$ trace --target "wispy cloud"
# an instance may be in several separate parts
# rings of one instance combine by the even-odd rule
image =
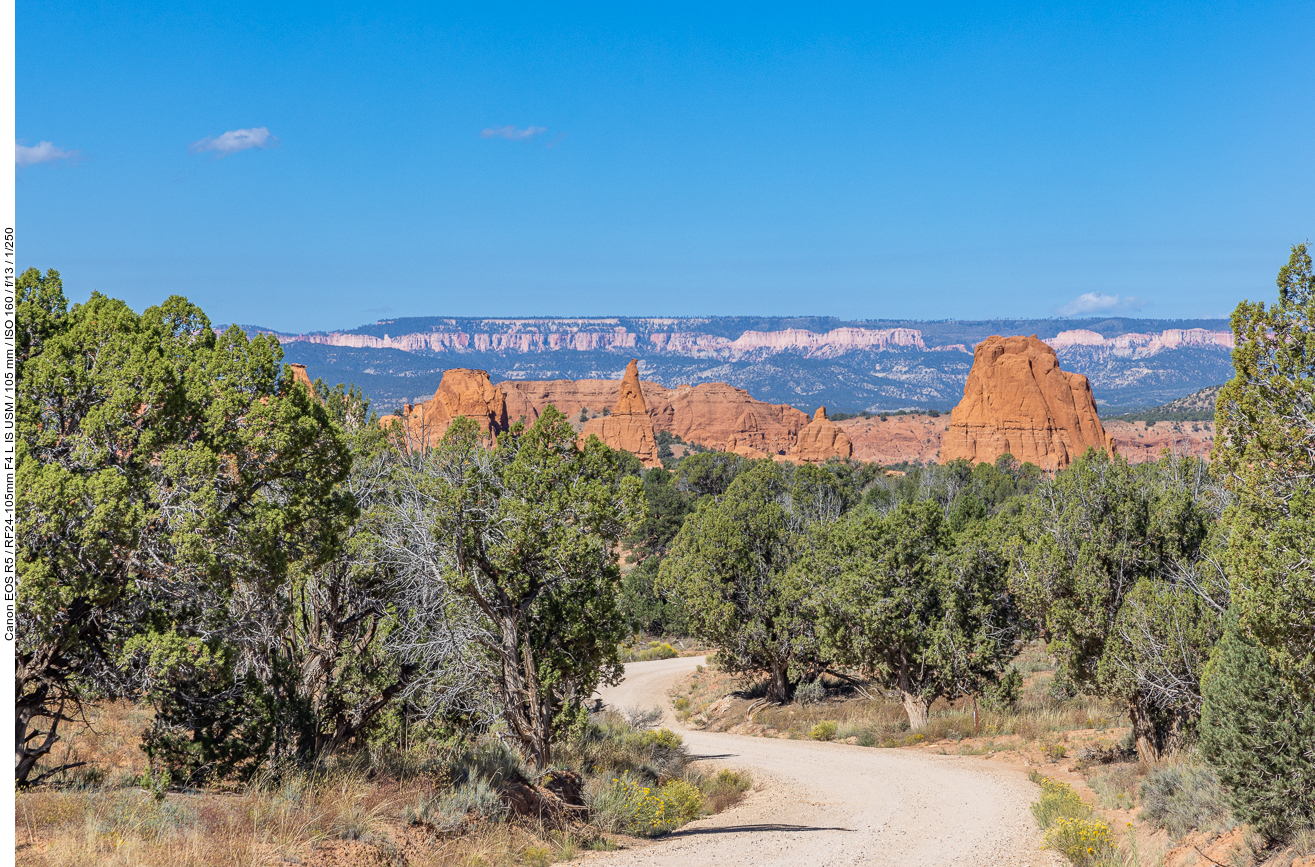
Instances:
[[[496,128],[487,128],[481,131],[480,137],[485,139],[500,138],[515,141],[522,141],[530,139],[547,131],[547,127],[535,126],[529,126],[523,129],[519,129],[512,125]]]
[[[1087,292],[1067,304],[1057,308],[1056,312],[1061,316],[1071,316],[1083,314],[1095,314],[1133,311],[1145,306],[1147,302],[1134,296],[1109,295],[1097,292]]]
[[[27,146],[16,143],[15,154],[15,161],[17,166],[28,166],[51,161],[71,159],[77,156],[79,152],[62,149],[49,141],[42,141],[34,146]]]
[[[193,153],[215,152],[217,159],[248,149],[263,149],[278,145],[278,139],[272,135],[267,127],[259,127],[226,131],[220,135],[201,139],[191,144],[188,150]]]

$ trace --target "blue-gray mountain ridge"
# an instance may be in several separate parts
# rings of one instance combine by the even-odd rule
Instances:
[[[670,387],[718,380],[744,389],[758,399],[792,405],[809,412],[821,404],[836,410],[950,409],[960,399],[977,343],[991,335],[1036,334],[1055,348],[1064,369],[1088,375],[1103,415],[1123,408],[1159,405],[1231,378],[1231,336],[1226,319],[1008,319],[973,321],[844,320],[828,317],[548,317],[492,318],[416,317],[385,320],[343,331],[295,334],[249,325],[247,331],[277,334],[290,361],[306,364],[312,376],[361,386],[381,411],[431,397],[445,369],[460,367],[487,369],[494,380],[619,379],[629,358],[639,358],[642,377]]]

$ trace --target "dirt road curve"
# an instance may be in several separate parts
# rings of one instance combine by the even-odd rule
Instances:
[[[1055,865],[1063,863],[1055,854],[1039,850],[1040,836],[1028,809],[1038,790],[1017,771],[997,768],[980,759],[931,755],[917,752],[700,732],[681,728],[670,714],[669,690],[705,658],[687,658],[628,664],[624,683],[600,693],[609,707],[663,707],[668,725],[681,733],[692,752],[718,765],[748,770],[760,786],[740,806],[720,815],[702,819],[661,840],[629,850],[591,855],[588,864],[646,867],[728,867],[732,865],[812,865],[831,867],[854,865],[938,865]]]

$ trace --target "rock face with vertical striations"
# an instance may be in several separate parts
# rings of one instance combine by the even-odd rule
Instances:
[[[487,371],[457,368],[446,370],[433,397],[427,402],[405,406],[403,419],[408,437],[413,444],[432,446],[440,441],[452,421],[460,415],[474,421],[486,435],[494,436],[508,429],[506,399],[502,390],[492,384]],[[395,417],[385,417],[384,422]]]
[[[1087,377],[1061,370],[1054,350],[1036,337],[990,337],[975,347],[974,362],[964,389],[964,397],[951,414],[949,429],[944,435],[940,457],[942,463],[962,458],[974,463],[992,462],[1005,452],[1052,472],[1066,467],[1090,446],[1113,451],[1113,444],[1102,426]]]
[[[637,360],[632,359],[626,369],[620,385],[619,396],[610,416],[592,418],[585,426],[580,435],[582,440],[594,434],[611,448],[631,452],[647,467],[661,466],[652,422],[649,416],[638,374]]]
[[[833,457],[850,458],[853,454],[853,445],[847,434],[835,423],[829,420],[824,407],[818,407],[811,422],[800,432],[795,447],[786,455],[789,459],[798,462],[821,463]]]

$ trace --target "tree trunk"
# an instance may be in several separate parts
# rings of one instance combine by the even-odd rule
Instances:
[[[931,701],[918,694],[901,689],[901,698],[904,709],[908,717],[910,731],[919,731],[927,725]]]
[[[790,685],[788,680],[786,667],[783,663],[774,661],[771,670],[771,680],[769,688],[769,695],[775,702],[786,703],[790,698]]]
[[[1181,744],[1183,737],[1182,715],[1143,705],[1140,696],[1134,696],[1129,702],[1129,713],[1132,724],[1132,732],[1135,748],[1139,759],[1144,762],[1156,762],[1177,750]]]

